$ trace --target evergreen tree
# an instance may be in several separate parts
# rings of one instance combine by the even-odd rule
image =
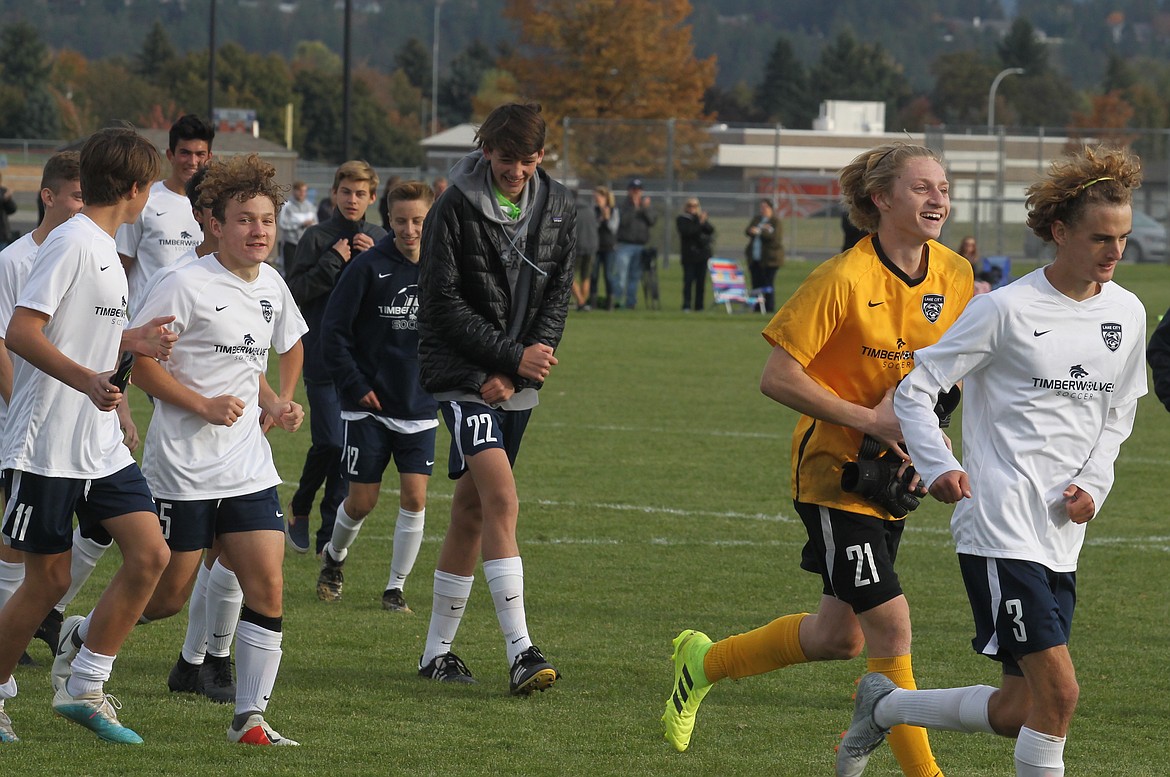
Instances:
[[[438,111],[440,122],[447,127],[469,121],[472,116],[472,106],[474,97],[479,91],[484,75],[495,66],[495,59],[487,45],[481,41],[475,39],[470,46],[462,51],[452,60],[449,75],[440,80],[438,94]]]
[[[754,97],[756,108],[769,121],[778,121],[788,128],[809,128],[818,110],[809,95],[808,76],[804,67],[797,57],[788,38],[780,37],[773,48],[760,82],[756,88]]]
[[[431,54],[419,39],[412,37],[406,41],[394,56],[394,64],[404,72],[410,84],[420,90],[423,96],[430,97],[431,93],[432,69]]]

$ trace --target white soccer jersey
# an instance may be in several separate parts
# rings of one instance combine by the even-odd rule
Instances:
[[[169,360],[160,364],[182,385],[205,397],[232,395],[245,402],[244,415],[230,427],[209,424],[195,413],[158,401],[146,438],[142,468],[156,498],[181,500],[214,499],[251,494],[281,483],[267,442],[260,429],[258,398],[259,377],[267,368],[269,347],[285,354],[308,329],[284,281],[271,266],[260,264],[258,277],[250,283],[226,270],[212,253],[165,275],[135,313],[135,325],[164,314],[177,316],[171,327],[179,336]]]
[[[129,274],[129,298],[131,312],[136,310],[150,278],[161,269],[172,264],[184,253],[202,243],[203,238],[201,229],[193,214],[190,200],[185,196],[172,191],[162,181],[152,184],[147,204],[139,218],[134,223],[124,225],[117,231],[117,248],[119,253],[136,258]]]
[[[66,357],[98,373],[111,370],[117,365],[121,335],[126,322],[126,280],[117,255],[114,239],[81,213],[52,231],[43,243],[18,296],[17,305],[51,316],[43,333]],[[3,466],[50,477],[93,479],[109,476],[134,462],[123,443],[116,412],[100,412],[88,397],[20,359],[15,361],[12,399],[3,437]]]
[[[14,310],[18,294],[26,278],[39,248],[33,239],[32,232],[28,232],[0,251],[0,338],[7,338],[7,328]],[[7,404],[0,396],[0,431],[4,428],[7,415]],[[10,357],[14,363],[21,358],[10,353]]]
[[[1069,521],[1062,493],[1072,482],[1088,493],[1099,512],[1113,483],[1113,466],[1122,443],[1131,431],[1138,399],[1146,393],[1145,344],[1145,310],[1135,295],[1112,282],[1103,285],[1100,293],[1080,303],[1055,290],[1041,268],[1006,287],[976,298],[938,343],[915,353],[916,367],[899,387],[894,404],[915,466],[928,484],[947,471],[962,469],[968,473],[973,498],[959,500],[950,525],[959,553],[1034,561],[1060,573],[1075,570],[1086,527]],[[963,467],[945,447],[932,409],[939,391],[963,380]]]

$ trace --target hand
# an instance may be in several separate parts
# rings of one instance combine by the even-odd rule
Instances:
[[[115,409],[123,398],[122,392],[109,381],[114,370],[91,374],[87,381],[85,393],[100,411],[107,412]]]
[[[1074,484],[1070,484],[1062,494],[1069,519],[1076,524],[1085,524],[1095,516],[1095,502],[1088,492],[1084,491]]]
[[[174,344],[179,337],[165,326],[174,321],[176,316],[159,316],[146,323],[127,332],[129,349],[137,355],[164,361],[168,360]]]
[[[543,382],[548,375],[552,366],[558,364],[557,360],[551,347],[542,343],[536,343],[525,348],[517,373],[522,377]]]
[[[206,400],[200,416],[209,423],[215,425],[232,426],[243,415],[244,407],[244,402],[238,398],[230,395],[222,395]]]
[[[374,240],[366,233],[360,232],[354,235],[352,242],[353,249],[357,254],[373,248],[374,244]]]
[[[640,208],[649,208],[651,205],[651,199],[649,195],[642,196],[640,203]]]
[[[119,420],[120,428],[123,434],[123,443],[128,449],[132,453],[137,449],[140,443],[140,438],[137,428],[129,411],[127,403],[123,402],[118,405],[117,412]]]
[[[964,498],[971,498],[972,495],[967,474],[961,470],[951,470],[941,475],[930,485],[929,492],[936,500],[948,504],[953,504]]]
[[[515,392],[515,388],[511,379],[505,375],[496,373],[489,376],[487,380],[481,385],[480,392],[481,396],[486,403],[495,406],[501,404],[511,398]]]
[[[878,405],[873,408],[874,418],[869,426],[860,430],[868,434],[890,448],[897,455],[904,460],[908,461],[909,457],[903,447],[899,420],[893,410],[893,396],[897,386],[892,386],[887,391]]]
[[[344,262],[348,262],[351,257],[350,243],[348,239],[342,238],[333,245],[333,250],[337,252],[340,255]]]
[[[304,412],[302,406],[292,401],[280,402],[272,408],[268,416],[272,420],[273,424],[278,425],[287,432],[294,432],[298,430],[304,420]]]
[[[359,405],[372,409],[381,413],[382,407],[378,398],[375,392],[371,390],[359,400]]]

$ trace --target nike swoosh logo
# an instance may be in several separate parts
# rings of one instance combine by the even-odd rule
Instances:
[[[452,605],[451,604],[450,609],[454,611],[462,609],[466,606],[464,605],[460,605],[458,606]]]
[[[267,702],[270,700],[270,696],[264,696],[263,699],[266,703]],[[280,741],[279,737],[276,741]]]
[[[384,273],[386,274],[379,273],[378,275],[379,279],[383,279],[391,276],[394,273]]]
[[[105,266],[98,268],[103,272],[109,268],[109,265]]]
[[[868,304],[869,307],[876,307],[886,303],[884,302],[886,301],[873,302],[875,301],[869,301]]]
[[[511,640],[511,644],[515,644],[524,639],[528,636],[524,634],[524,636]]]
[[[166,211],[156,211],[156,217],[160,217],[166,214],[168,212]]]
[[[284,513],[278,511],[277,515],[276,513],[276,518],[278,519],[282,519],[285,517]]]
[[[430,460],[426,462],[426,466],[431,466],[435,463],[434,460]]]
[[[213,633],[213,638],[220,639],[230,636],[231,632],[230,632],[223,634]]]
[[[223,306],[216,306],[215,308],[216,312],[220,312],[226,309],[227,305]]]
[[[510,597],[505,597],[505,601],[508,602],[512,601],[520,597],[518,596],[520,595],[514,595]]]
[[[1044,335],[1048,333],[1053,330],[1046,330],[1042,331],[1034,330],[1033,334],[1035,338],[1036,337],[1039,337]]]
[[[440,644],[445,645],[450,645],[453,643],[450,641],[445,641],[441,640],[440,643]]]

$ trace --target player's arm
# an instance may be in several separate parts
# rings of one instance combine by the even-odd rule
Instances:
[[[553,353],[558,346],[565,326],[574,273],[574,258],[576,251],[576,208],[570,208],[565,213],[560,233],[562,238],[558,247],[557,272],[548,279],[543,299],[524,337],[525,349],[516,373],[520,380],[515,382],[517,390],[529,386],[539,386],[548,375],[551,367],[558,363]]]
[[[45,336],[44,329],[50,319],[49,315],[29,308],[17,307],[14,312],[7,331],[6,345],[11,352],[20,356],[38,369],[77,391],[86,395],[99,410],[106,411],[114,409],[123,397],[122,393],[107,380],[114,370],[98,373],[68,358]]]
[[[206,397],[183,385],[172,376],[157,362],[152,359],[139,359],[134,365],[134,383],[156,399],[198,415],[210,424],[228,426],[232,426],[244,413],[244,401],[232,395],[223,395],[215,397]]]
[[[116,411],[119,421],[119,425],[123,435],[123,443],[132,453],[136,450],[140,443],[140,439],[137,427],[133,419],[130,404],[130,394],[128,393],[124,396],[124,400],[117,406]]]
[[[898,453],[903,453],[901,446],[901,431],[892,407],[892,388],[875,408],[869,408],[844,400],[811,378],[802,364],[781,346],[775,346],[765,366],[761,380],[761,392],[770,398],[802,414],[840,426],[856,429],[875,438]]]
[[[955,457],[934,410],[940,392],[951,388],[942,386],[930,370],[919,364],[898,386],[894,396],[893,406],[903,431],[907,448],[913,460],[916,471],[926,485],[931,495],[943,503],[952,504],[963,498],[971,498],[971,491],[968,476]]]
[[[11,397],[13,381],[13,366],[10,355],[7,349],[5,338],[0,337],[0,393],[6,405],[11,403]]]
[[[169,357],[174,344],[179,337],[166,327],[175,320],[175,315],[156,317],[137,327],[123,329],[120,341],[120,351],[129,351],[137,356],[166,361]]]
[[[355,354],[357,350],[357,320],[370,285],[371,264],[360,262],[350,268],[340,277],[323,314],[320,331],[321,351],[325,368],[332,377],[339,395],[349,401],[381,412],[380,402],[369,380],[359,367]]]
[[[280,393],[273,392],[265,379],[263,379],[260,400],[261,407],[266,417],[273,423],[290,432],[296,431],[300,426],[304,417],[303,408],[292,399],[303,365],[304,354],[302,341],[298,340],[293,347],[279,356]]]

